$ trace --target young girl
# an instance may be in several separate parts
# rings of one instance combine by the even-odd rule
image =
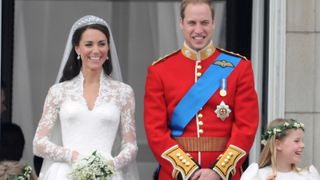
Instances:
[[[256,163],[251,164],[243,174],[240,180],[289,180],[287,179],[296,180],[320,180],[320,176],[315,167],[311,165],[309,168],[300,169],[296,165],[301,161],[301,157],[304,149],[304,144],[303,140],[304,134],[304,124],[292,119],[276,119],[270,123],[269,127],[262,137],[262,144],[265,144],[260,157],[259,165]]]

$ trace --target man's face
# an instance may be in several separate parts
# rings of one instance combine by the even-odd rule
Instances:
[[[185,15],[184,19],[180,19],[180,27],[183,33],[186,42],[188,46],[195,50],[200,50],[207,46],[210,42],[212,37],[212,34],[214,29],[214,25],[210,8],[207,4],[202,3],[196,4],[192,4],[192,3],[187,5],[185,9],[184,15]]]

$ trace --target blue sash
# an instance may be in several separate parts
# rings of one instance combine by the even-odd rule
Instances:
[[[183,135],[183,130],[196,114],[201,109],[220,86],[220,82],[222,78],[227,78],[238,64],[242,58],[223,53],[221,53],[217,58],[208,68],[205,72],[198,80],[189,90],[184,97],[183,97],[175,108],[170,123],[171,132],[171,136],[175,137]]]

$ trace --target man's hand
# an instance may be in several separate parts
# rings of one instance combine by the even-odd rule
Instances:
[[[197,171],[191,176],[191,180],[219,180],[221,179],[219,175],[214,171],[210,169],[201,169]]]

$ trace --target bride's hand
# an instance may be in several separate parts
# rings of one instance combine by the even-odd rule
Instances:
[[[76,162],[79,158],[79,152],[78,152],[74,150],[72,152],[72,162]]]
[[[108,161],[107,159],[107,164],[112,167],[114,167],[114,163],[113,160],[109,159]]]

